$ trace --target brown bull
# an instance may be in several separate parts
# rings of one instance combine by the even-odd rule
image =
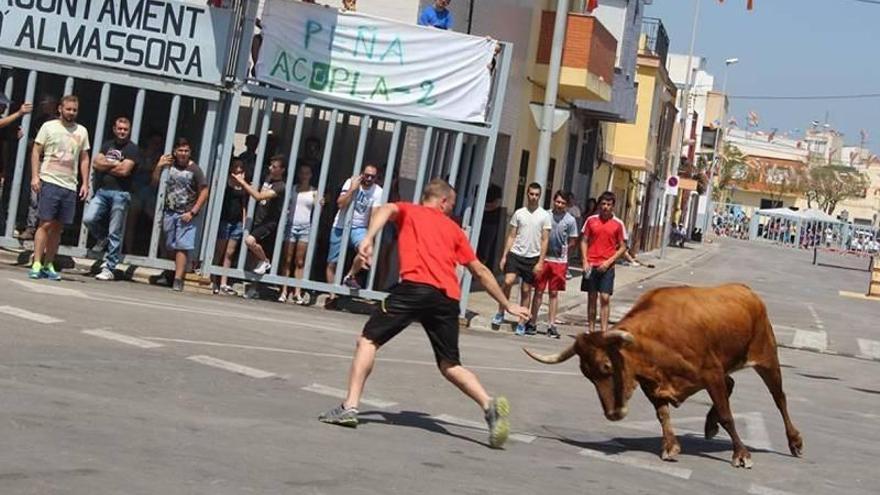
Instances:
[[[616,422],[627,415],[627,403],[638,384],[654,406],[662,428],[662,460],[672,460],[681,450],[670,423],[670,405],[677,407],[696,392],[706,388],[713,402],[705,421],[705,438],[712,438],[717,434],[719,423],[729,433],[734,449],[732,464],[736,467],[752,467],[751,457],[736,431],[729,403],[734,381],[728,374],[746,367],[753,367],[766,384],[782,416],[791,453],[800,457],[803,447],[801,435],[791,422],[787,409],[775,339],[765,306],[758,296],[744,285],[732,284],[711,288],[675,287],[656,289],[643,295],[621,321],[606,333],[579,334],[570,347],[555,355],[541,356],[524,349],[529,356],[543,363],[552,364],[563,362],[578,354],[582,373],[595,385],[606,418]]]

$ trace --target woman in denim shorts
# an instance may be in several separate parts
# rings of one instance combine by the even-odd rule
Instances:
[[[295,262],[294,271],[294,278],[301,279],[303,275],[306,254],[311,230],[312,216],[317,198],[317,191],[311,184],[313,172],[310,166],[303,164],[297,168],[297,183],[294,194],[290,194],[288,220],[285,240],[283,249],[284,259],[280,269],[280,276],[287,277],[290,273],[291,262]],[[294,287],[292,299],[294,303],[301,305],[309,303],[302,297],[302,291],[300,287]],[[287,302],[288,288],[286,283],[282,288],[279,298],[279,302]]]
[[[245,170],[243,162],[238,159],[234,159],[230,166],[223,203],[214,260],[215,264],[221,263],[220,259],[222,258],[222,268],[228,268],[232,267],[232,260],[243,235],[243,221],[246,214],[247,195],[238,182],[234,180],[232,176],[239,175],[244,176]],[[235,291],[228,283],[227,276],[223,275],[214,279],[213,288],[213,294],[223,293],[229,295],[236,295]]]

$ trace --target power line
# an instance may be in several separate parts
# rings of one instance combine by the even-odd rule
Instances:
[[[880,93],[864,93],[861,94],[827,95],[805,95],[795,96],[773,95],[732,95],[728,97],[729,99],[752,100],[846,100],[861,99],[880,98]],[[880,0],[871,0],[879,5],[880,5]],[[858,1],[868,1],[866,0],[855,0]]]
[[[880,0],[854,0],[852,1],[863,3],[871,4],[880,5]]]

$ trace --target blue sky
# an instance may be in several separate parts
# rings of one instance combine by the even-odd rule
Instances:
[[[716,88],[721,88],[725,58],[737,57],[741,61],[730,69],[727,92],[732,96],[779,95],[787,96],[880,93],[880,4],[863,3],[856,0],[755,0],[755,10],[746,11],[746,0],[726,0],[722,5],[716,0],[701,0],[702,6],[695,54],[707,58],[709,72],[716,76]],[[766,129],[779,128],[779,133],[807,127],[812,120],[824,121],[827,111],[830,124],[845,134],[846,144],[858,144],[860,128],[869,131],[868,147],[880,155],[880,98],[873,99],[797,101],[731,100],[731,111],[741,125],[748,111],[755,110],[761,118],[760,127]],[[661,18],[670,36],[671,50],[677,53],[687,53],[691,34],[694,0],[654,0],[644,15]]]

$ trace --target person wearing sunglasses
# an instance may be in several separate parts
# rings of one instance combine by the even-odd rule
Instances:
[[[344,183],[337,201],[338,211],[335,218],[330,240],[330,246],[327,261],[326,275],[329,283],[334,281],[341,248],[343,234],[349,207],[353,208],[351,219],[349,244],[356,251],[366,235],[372,211],[382,204],[382,187],[377,184],[379,170],[377,166],[372,164],[367,164],[363,169],[361,174],[350,178]],[[361,288],[356,279],[358,273],[364,268],[364,262],[361,258],[356,257],[342,284],[355,289]]]

